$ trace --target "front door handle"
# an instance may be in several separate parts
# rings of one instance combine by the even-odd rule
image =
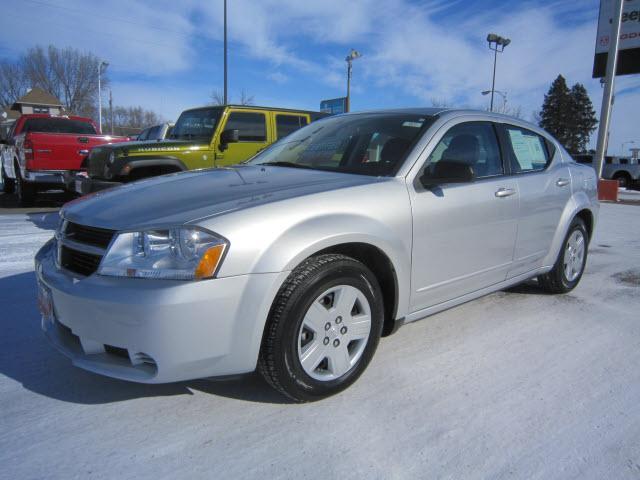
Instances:
[[[556,182],[556,184],[558,187],[562,187],[567,186],[570,182],[568,179],[564,178],[559,178]]]
[[[499,198],[502,198],[514,195],[517,191],[515,189],[507,188],[500,188],[495,192],[495,196]]]

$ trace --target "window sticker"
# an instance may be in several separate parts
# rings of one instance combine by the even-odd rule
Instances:
[[[513,149],[520,167],[524,170],[534,170],[534,163],[545,163],[544,154],[540,140],[537,136],[527,135],[523,134],[520,130],[509,130],[509,134]]]

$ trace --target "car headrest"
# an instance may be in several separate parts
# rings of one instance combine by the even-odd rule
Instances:
[[[470,165],[474,165],[478,159],[480,150],[478,140],[476,136],[469,134],[462,134],[454,137],[451,141],[448,147],[442,154],[442,160],[464,163]]]
[[[407,152],[411,144],[411,141],[403,138],[392,138],[387,141],[383,147],[380,154],[380,158],[381,162],[388,163],[395,163],[401,159]]]

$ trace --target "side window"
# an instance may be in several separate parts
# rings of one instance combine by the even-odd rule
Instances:
[[[307,125],[307,118],[302,116],[295,115],[291,115],[275,114],[276,121],[277,139],[282,138],[297,130],[302,127]]]
[[[492,124],[488,122],[469,122],[456,125],[449,130],[435,148],[427,160],[426,168],[430,168],[441,160],[462,163],[472,166],[477,178],[484,178],[503,174],[504,170],[495,130]]]
[[[145,129],[139,134],[137,139],[140,141],[142,141],[147,140],[150,129]]]
[[[148,136],[147,138],[150,140],[155,140],[159,138],[160,138],[160,134],[162,127],[163,126],[159,125],[153,127],[149,129]]]
[[[261,113],[245,112],[232,112],[229,116],[224,130],[233,129],[239,129],[239,142],[266,142],[266,124],[265,115]]]
[[[518,127],[506,125],[505,128],[508,144],[511,149],[511,168],[513,173],[524,173],[544,170],[549,164],[551,159],[548,152],[545,139],[539,135],[531,131]]]

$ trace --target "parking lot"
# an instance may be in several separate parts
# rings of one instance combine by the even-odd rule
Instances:
[[[48,345],[40,332],[33,268],[33,254],[52,235],[58,215],[54,212],[0,213],[0,295],[2,334],[0,338],[0,477],[10,479],[69,478],[187,478],[206,475],[215,478],[640,478],[640,315],[640,207],[633,205],[603,204],[585,275],[579,287],[568,296],[543,295],[533,283],[500,292],[406,326],[382,341],[371,366],[357,383],[342,394],[317,403],[299,405],[287,403],[256,376],[224,381],[203,380],[167,385],[140,385],[104,378],[78,369]]]

